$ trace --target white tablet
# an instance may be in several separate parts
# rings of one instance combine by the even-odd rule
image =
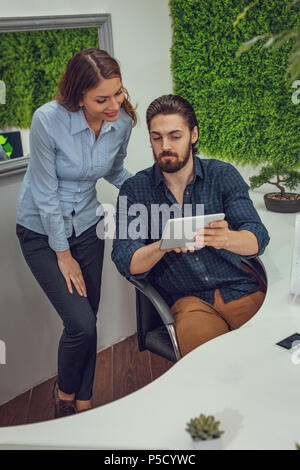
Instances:
[[[224,213],[217,213],[191,217],[169,219],[164,228],[159,248],[161,250],[184,247],[194,247],[197,249],[194,237],[199,228],[207,227],[212,222],[222,220],[226,217]]]

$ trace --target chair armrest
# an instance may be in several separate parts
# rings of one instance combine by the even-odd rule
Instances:
[[[248,259],[241,256],[241,262],[252,269],[263,285],[267,288],[267,274],[264,266],[262,262],[259,257]]]
[[[175,321],[174,317],[168,305],[158,292],[146,279],[138,280],[133,277],[129,277],[128,280],[140,291],[146,296],[153,305],[157,311],[162,321],[165,325],[173,324]]]

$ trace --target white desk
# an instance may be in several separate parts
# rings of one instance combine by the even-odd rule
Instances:
[[[300,302],[292,303],[288,296],[293,245],[295,214],[278,214],[267,211],[264,207],[262,194],[251,194],[260,215],[270,234],[271,241],[262,259],[268,274],[268,292],[261,310],[242,328],[219,337],[203,345],[183,358],[161,377],[135,393],[109,404],[78,415],[42,423],[14,427],[0,428],[0,448],[32,446],[36,447],[120,449],[191,449],[190,437],[185,430],[185,425],[190,418],[202,413],[215,415],[221,422],[221,427],[225,432],[222,437],[224,449],[295,449],[295,441],[300,442],[300,365],[293,364],[290,354],[273,345],[278,341],[293,333],[300,332]]]

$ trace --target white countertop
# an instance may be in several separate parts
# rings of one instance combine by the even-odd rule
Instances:
[[[292,363],[292,355],[274,344],[280,340],[296,332],[300,333],[300,300],[293,302],[289,295],[291,264],[293,249],[295,214],[279,214],[267,211],[264,206],[263,197],[261,193],[250,193],[263,222],[269,231],[271,240],[261,259],[265,266],[268,278],[268,289],[265,301],[259,312],[240,329],[218,337],[193,351],[182,359],[163,375],[143,388],[121,399],[93,410],[66,418],[28,425],[0,428],[0,449],[33,447],[49,448],[148,449],[192,449],[190,438],[185,429],[187,421],[201,413],[214,415],[221,423],[220,428],[225,431],[222,437],[222,449],[295,449],[295,441],[300,442],[299,412],[300,408],[300,364]]]

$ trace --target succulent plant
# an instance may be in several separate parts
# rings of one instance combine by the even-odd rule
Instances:
[[[219,437],[225,432],[219,430],[219,426],[220,422],[215,420],[214,416],[206,416],[203,414],[199,415],[201,416],[191,419],[187,425],[186,431],[190,434],[193,440],[211,440]]]

